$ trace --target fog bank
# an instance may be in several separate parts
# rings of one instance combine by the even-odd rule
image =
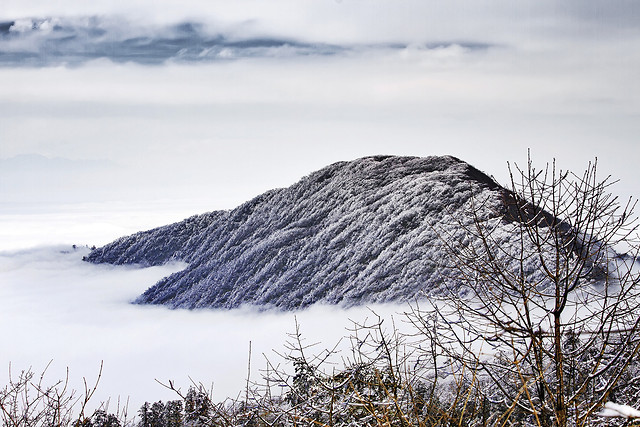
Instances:
[[[130,410],[136,411],[143,402],[176,398],[175,394],[159,385],[155,379],[165,382],[171,380],[186,389],[191,379],[213,387],[215,400],[237,396],[243,389],[246,380],[250,341],[252,348],[252,370],[256,380],[260,378],[260,371],[266,367],[265,355],[275,362],[281,361],[273,350],[283,351],[289,333],[294,332],[296,318],[308,343],[319,342],[317,350],[335,345],[352,325],[350,320],[362,320],[373,315],[366,307],[344,310],[333,307],[317,307],[299,312],[256,312],[250,309],[228,311],[210,310],[195,311],[169,310],[163,307],[133,305],[128,302],[164,276],[182,267],[177,264],[151,268],[121,267],[88,264],[81,260],[89,249],[81,247],[75,250],[69,246],[51,246],[25,250],[0,253],[0,320],[4,342],[0,351],[0,384],[6,384],[9,363],[14,374],[30,367],[38,374],[52,360],[47,376],[51,381],[63,378],[68,366],[73,387],[82,390],[82,376],[90,383],[95,380],[102,360],[104,364],[103,374],[94,403],[110,398],[113,406],[118,396],[123,401],[130,397]],[[403,308],[391,305],[374,307],[375,311],[387,317]]]

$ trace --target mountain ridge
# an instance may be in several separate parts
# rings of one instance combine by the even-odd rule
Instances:
[[[338,162],[306,176],[292,186],[268,191],[230,211],[217,211],[191,217],[176,223],[121,238],[92,252],[87,261],[120,264],[158,265],[173,260],[188,262],[187,268],[159,281],[134,302],[142,304],[163,304],[173,308],[235,308],[245,304],[262,308],[297,309],[316,303],[350,305],[408,300],[427,294],[444,283],[448,273],[440,254],[440,239],[436,229],[446,227],[448,233],[458,234],[450,218],[480,200],[487,218],[500,218],[504,211],[505,190],[490,177],[472,166],[452,156],[426,157],[371,156],[347,162]]]

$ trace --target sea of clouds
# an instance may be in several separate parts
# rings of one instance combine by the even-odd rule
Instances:
[[[96,380],[102,363],[102,374],[93,404],[109,400],[112,411],[119,401],[123,404],[128,401],[129,411],[134,413],[144,401],[168,400],[177,398],[176,394],[157,383],[172,380],[185,391],[194,381],[213,388],[213,399],[222,401],[228,397],[237,397],[244,390],[249,364],[249,349],[251,345],[251,379],[260,383],[268,360],[291,369],[277,353],[286,354],[285,344],[299,323],[306,344],[319,343],[309,351],[315,353],[331,347],[350,335],[353,322],[376,318],[372,311],[390,320],[407,307],[391,305],[344,310],[337,307],[319,307],[297,312],[262,312],[249,308],[229,311],[219,310],[170,310],[163,307],[134,305],[129,302],[162,277],[183,268],[180,263],[148,268],[88,264],[81,259],[90,251],[86,246],[66,244],[0,251],[0,319],[3,341],[0,351],[0,384],[7,384],[10,373],[14,380],[22,370],[30,369],[38,374],[46,369],[45,385],[65,378],[68,368],[71,388],[84,390],[84,378],[90,385]],[[349,356],[349,339],[341,341],[343,352],[336,360]]]

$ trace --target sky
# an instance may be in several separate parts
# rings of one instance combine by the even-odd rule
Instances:
[[[72,244],[101,245],[123,235],[176,221],[199,212],[232,208],[269,189],[291,185],[300,178],[333,162],[380,154],[425,156],[451,154],[508,183],[507,162],[526,164],[528,149],[537,166],[556,160],[559,167],[579,172],[597,157],[600,175],[621,180],[612,190],[622,198],[640,197],[640,143],[640,3],[631,0],[509,1],[364,0],[156,1],[3,0],[0,12],[0,260],[1,324],[21,319],[14,332],[25,350],[0,350],[0,368],[9,361],[38,367],[54,358],[59,367],[69,363],[81,375],[90,375],[106,352],[112,381],[125,381],[131,359],[138,366],[163,349],[158,326],[171,323],[206,334],[214,325],[234,323],[219,313],[145,312],[126,303],[167,271],[119,271],[84,265],[78,253],[60,254]],[[246,342],[261,333],[276,347],[292,319],[263,321],[273,336],[248,327],[254,317],[235,314],[239,333],[234,345],[235,373],[245,369]],[[131,335],[111,353],[94,340],[83,353],[73,345],[88,331],[114,341],[134,323],[137,336],[150,336],[149,351],[131,352]],[[172,353],[141,374],[149,378],[184,354],[194,354],[203,342],[185,339],[181,354]],[[102,320],[112,312],[125,319],[86,329],[72,320],[92,313],[93,306]],[[53,326],[66,331],[59,345],[45,346]],[[188,362],[195,373],[207,372],[205,357]],[[326,312],[307,317],[307,324],[321,324]],[[109,286],[106,296],[96,290]],[[85,285],[98,293],[81,291]]]

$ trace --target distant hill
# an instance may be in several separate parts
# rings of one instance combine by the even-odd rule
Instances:
[[[410,300],[426,296],[444,283],[450,274],[442,254],[440,231],[463,239],[459,226],[452,218],[461,218],[473,203],[485,218],[502,218],[506,212],[504,200],[509,193],[492,179],[472,166],[454,157],[405,157],[377,156],[336,163],[309,175],[290,187],[269,191],[229,211],[218,211],[194,216],[177,223],[121,238],[91,253],[86,260],[97,263],[159,265],[172,260],[186,261],[189,267],[157,282],[135,301],[141,304],[164,304],[173,308],[233,308],[248,304],[265,308],[296,309],[316,303],[349,305]],[[508,221],[500,220],[497,225],[503,224],[507,241],[509,234]]]

